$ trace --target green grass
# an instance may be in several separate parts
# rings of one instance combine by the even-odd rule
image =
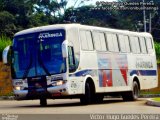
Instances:
[[[2,53],[5,47],[12,44],[12,42],[10,38],[4,35],[1,35],[0,38],[0,62],[2,59]]]
[[[156,98],[151,99],[158,102],[160,102],[160,97]]]
[[[160,91],[141,91],[140,94],[144,94],[145,95],[150,94],[157,95],[155,94],[160,94]]]

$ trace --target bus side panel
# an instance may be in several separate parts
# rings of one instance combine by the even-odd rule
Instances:
[[[157,72],[157,68],[156,59],[154,54],[152,55],[144,55],[140,54],[142,55],[130,55],[128,56],[129,68],[129,73],[132,81],[130,81],[130,82],[134,81],[132,80],[134,75],[136,75],[138,77],[140,84],[140,86],[141,90],[146,89],[154,88],[158,86]]]
[[[89,77],[90,75],[90,77],[93,81],[97,92],[98,91],[104,92],[104,88],[99,89],[98,74],[97,75],[98,70],[97,63],[97,57],[94,51],[87,52],[83,51],[81,51],[80,56],[80,61],[78,69],[73,73],[69,75],[70,87],[69,87],[71,95],[72,94],[84,94],[85,84],[87,77]]]
[[[98,55],[99,79],[99,87],[103,87],[105,88],[105,92],[112,92],[123,91],[127,91],[131,90],[131,87],[129,85],[128,69],[128,65],[127,54],[109,53],[99,53]]]

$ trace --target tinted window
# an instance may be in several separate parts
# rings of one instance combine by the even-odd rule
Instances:
[[[68,47],[68,54],[69,68],[69,72],[74,72],[75,71],[77,67],[75,61],[74,52],[73,47],[69,46]]]
[[[100,40],[101,44],[101,51],[106,51],[107,49],[106,50],[106,45],[104,33],[99,33]]]
[[[106,45],[104,33],[100,32],[93,32],[93,38],[95,49],[99,51],[106,51],[107,49],[106,50]]]
[[[93,38],[95,49],[100,51],[101,49],[101,44],[99,36],[99,33],[97,32],[93,32]]]
[[[109,51],[119,52],[119,49],[117,35],[116,34],[108,33],[106,35],[108,48]]]
[[[152,40],[150,38],[146,38],[147,46],[148,49],[152,49],[153,48],[152,45]]]
[[[44,31],[40,33],[24,34],[26,35],[17,36],[14,38],[12,60],[13,60],[12,63],[13,68],[12,71],[12,77],[15,79],[19,79],[29,77],[43,76],[46,75],[57,74],[64,73],[66,70],[66,64],[65,60],[62,55],[62,44],[65,39],[65,31],[63,30],[54,30],[50,31]]]
[[[144,37],[140,37],[140,41],[141,51],[143,53],[147,53],[146,45],[145,38]]]
[[[140,48],[139,41],[138,37],[130,37],[131,44],[132,52],[135,53],[140,53]]]
[[[107,46],[108,50],[110,51],[114,51],[114,47],[112,38],[112,34],[107,33],[106,36],[107,40],[106,38]]]
[[[124,35],[118,35],[120,48],[121,52],[126,52],[126,50],[125,39]]]
[[[114,51],[117,52],[119,52],[118,40],[116,34],[113,34],[112,37],[114,47]]]
[[[80,31],[80,35],[81,45],[83,50],[88,50],[88,45],[86,41],[86,38],[85,31]]]
[[[93,45],[91,33],[90,31],[86,31],[86,35],[87,41],[86,41],[88,44],[88,50],[93,50]]]
[[[130,46],[129,37],[128,36],[124,36],[125,43],[126,51],[126,52],[130,52],[131,50]]]
[[[130,37],[131,49],[133,53],[136,53],[136,50],[134,37]]]
[[[137,51],[137,53],[138,53],[142,52],[140,50],[140,46],[138,37],[135,37],[135,43]]]
[[[150,38],[146,38],[147,48],[148,52],[150,53],[154,52],[153,51],[152,39]]]

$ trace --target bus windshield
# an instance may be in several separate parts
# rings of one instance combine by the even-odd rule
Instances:
[[[62,51],[61,47],[62,43],[65,39],[65,31],[63,30],[54,30],[50,31],[46,31],[38,33],[33,33],[24,35],[16,36],[14,39],[12,53],[12,77],[15,78],[19,78],[34,77],[47,75],[58,74],[66,72],[66,61],[63,57],[62,55]]]

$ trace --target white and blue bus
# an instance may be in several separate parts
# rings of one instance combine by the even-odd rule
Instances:
[[[3,53],[3,57],[4,63],[11,63],[11,72],[14,91],[15,98],[18,100],[40,99],[40,103],[42,106],[47,105],[47,99],[66,98],[80,98],[80,102],[84,104],[89,104],[93,102],[102,101],[104,96],[113,93],[121,94],[124,100],[137,100],[140,90],[154,88],[158,86],[156,57],[152,35],[148,33],[133,32],[125,30],[120,30],[98,27],[75,24],[61,24],[59,25],[54,25],[38,27],[22,31],[15,34],[12,46],[6,48]],[[9,51],[11,51],[11,61],[7,60]]]

